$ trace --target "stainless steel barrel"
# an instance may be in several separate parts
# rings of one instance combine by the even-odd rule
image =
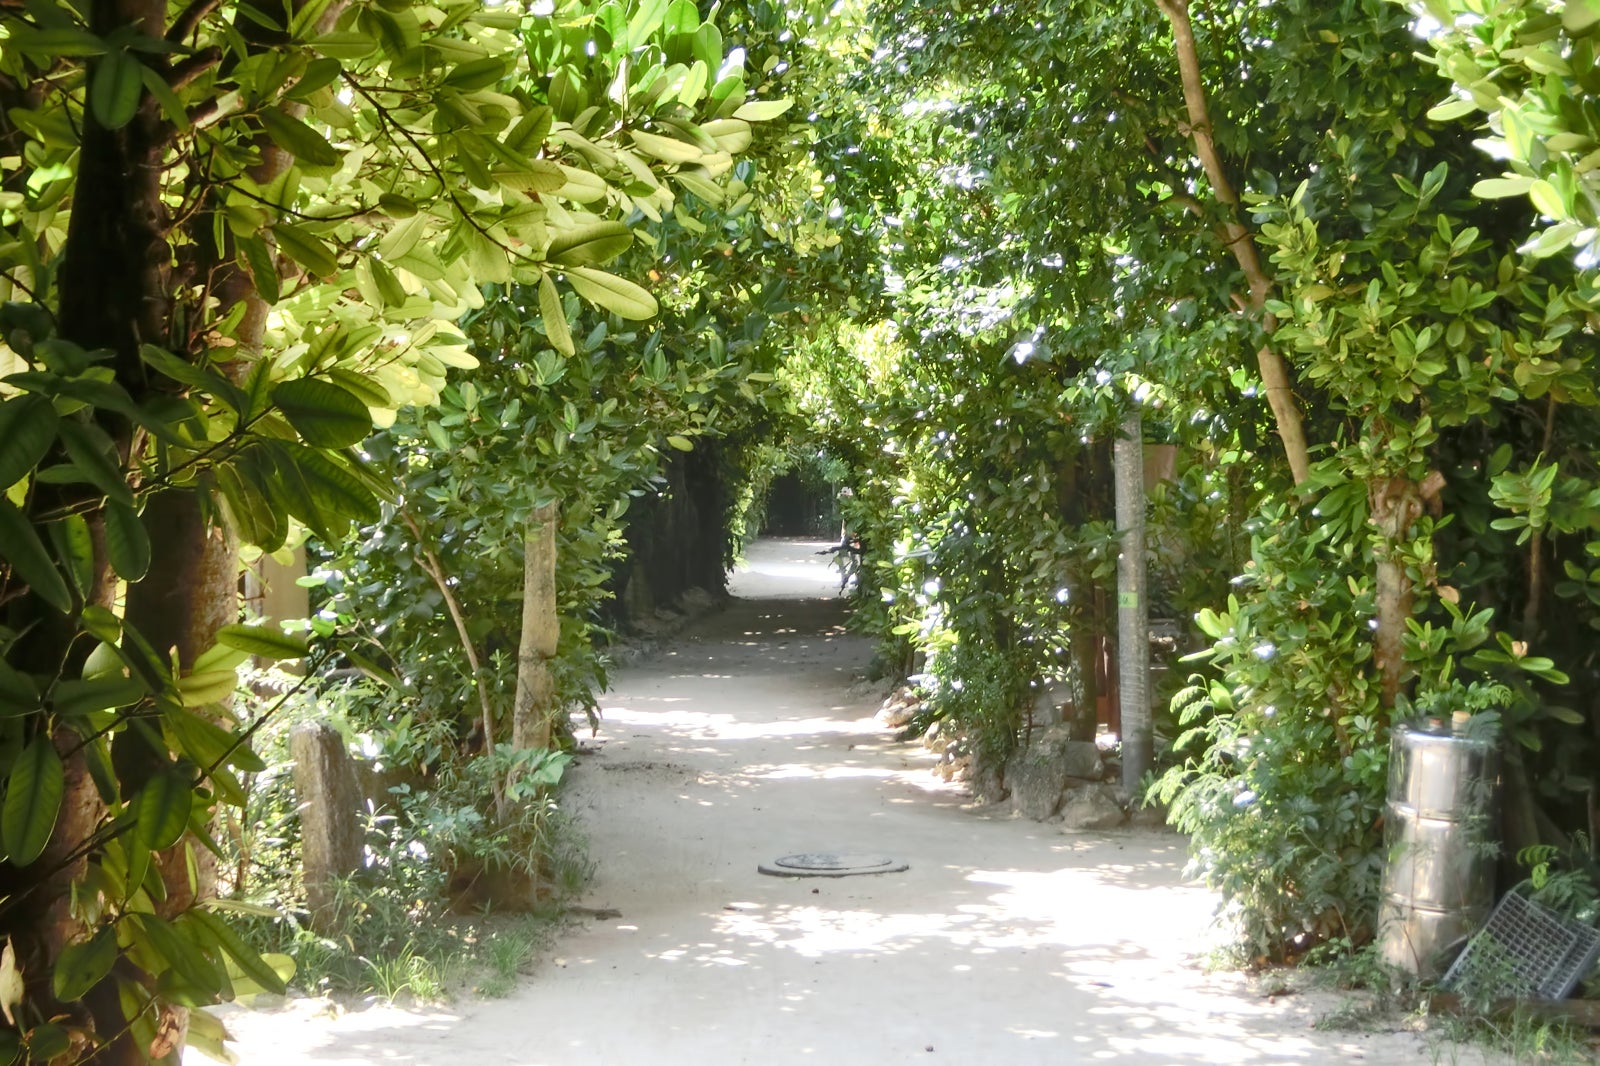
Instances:
[[[1429,979],[1439,976],[1465,941],[1486,919],[1493,901],[1493,875],[1499,845],[1495,818],[1499,760],[1491,741],[1450,734],[1448,730],[1398,726],[1392,737],[1385,839],[1387,860],[1384,872],[1379,934],[1382,957],[1390,964]]]

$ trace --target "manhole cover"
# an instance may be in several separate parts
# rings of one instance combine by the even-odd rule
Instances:
[[[760,873],[777,876],[812,877],[839,877],[855,875],[901,872],[908,869],[908,864],[890,858],[869,854],[847,853],[800,853],[786,856],[758,865]]]

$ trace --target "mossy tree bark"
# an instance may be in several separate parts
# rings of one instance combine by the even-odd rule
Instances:
[[[535,509],[526,526],[522,625],[518,659],[518,675],[513,714],[512,745],[519,749],[541,749],[550,748],[557,695],[550,665],[557,652],[560,632],[556,595],[556,581],[558,504],[552,501]]]

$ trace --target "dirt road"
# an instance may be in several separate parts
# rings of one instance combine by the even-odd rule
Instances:
[[[649,662],[621,672],[606,700],[598,753],[579,763],[568,803],[586,827],[599,871],[586,903],[622,913],[571,933],[512,998],[429,1011],[376,1008],[318,1020],[299,1010],[230,1016],[244,1064],[558,1066],[651,1064],[1110,1063],[1128,1064],[1481,1062],[1477,1053],[1435,1048],[1414,1034],[1320,1031],[1311,1023],[1338,1002],[1308,993],[1270,998],[1239,974],[1204,974],[1200,962],[1213,945],[1211,893],[1183,881],[1184,846],[1176,835],[1148,832],[1064,835],[1053,827],[970,810],[962,793],[931,776],[923,749],[898,743],[871,718],[876,703],[851,682],[870,657],[868,642],[846,634],[832,576],[810,543],[759,544],[733,589],[742,599],[703,621]],[[757,864],[798,852],[848,852],[891,857],[910,864],[902,873],[832,879],[763,877]]]

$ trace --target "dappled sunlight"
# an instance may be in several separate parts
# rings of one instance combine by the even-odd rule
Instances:
[[[820,554],[835,546],[836,541],[785,539],[769,539],[761,542],[761,552],[753,551],[730,576],[729,590],[733,595],[744,598],[783,599],[836,598],[839,590],[839,571],[832,566],[832,556]]]
[[[485,1061],[515,1066],[756,1061],[861,1064],[907,1061],[1172,1063],[1176,1066],[1312,1064],[1363,1058],[1361,1042],[1311,1029],[1313,995],[1263,998],[1240,975],[1206,973],[1199,962],[1224,939],[1212,923],[1215,894],[1184,880],[1185,842],[1165,832],[1064,833],[1053,825],[1014,820],[1006,807],[976,808],[963,789],[930,772],[939,757],[872,718],[883,689],[850,683],[871,652],[867,641],[828,631],[842,618],[843,604],[795,598],[792,612],[763,603],[738,603],[683,635],[676,651],[624,673],[602,712],[601,731],[574,765],[565,805],[582,823],[599,869],[585,901],[598,916],[563,938],[526,990],[501,1003],[475,1003],[455,1015],[400,1012],[385,1034],[338,1021],[342,1036],[311,1047],[304,1060],[327,1066]],[[878,857],[909,865],[901,872],[830,878],[763,875],[777,857],[812,852]],[[469,1035],[492,1043],[494,1054],[466,1060],[448,1052]],[[622,1017],[604,1005],[626,1002]]]

